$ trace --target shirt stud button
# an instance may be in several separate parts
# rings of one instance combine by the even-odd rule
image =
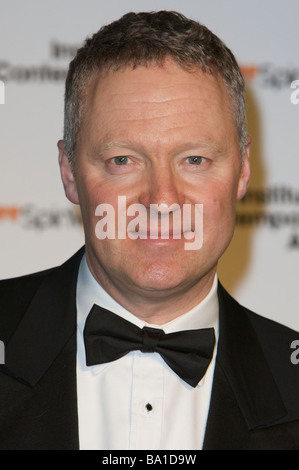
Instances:
[[[153,410],[153,406],[149,403],[148,402],[145,406],[146,410],[149,412],[151,412]]]

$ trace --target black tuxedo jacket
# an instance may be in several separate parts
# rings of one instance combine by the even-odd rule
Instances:
[[[5,344],[6,360],[0,371],[0,450],[79,450],[76,381],[76,283],[79,265],[85,249],[81,250],[60,267],[16,279],[0,281],[0,338]],[[299,367],[291,363],[291,343],[299,337],[298,333],[253,313],[238,304],[220,285],[219,290],[220,316],[220,334],[212,394],[204,445],[205,450],[258,450],[299,450]]]

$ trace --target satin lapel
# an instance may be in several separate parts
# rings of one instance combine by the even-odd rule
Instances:
[[[47,273],[22,319],[6,347],[6,374],[0,375],[0,449],[9,450],[75,450],[79,449],[76,377],[76,283],[79,266],[84,250],[82,249],[62,266]],[[13,418],[15,421],[12,426],[7,427],[6,422],[11,423]]]
[[[219,341],[211,402],[205,441],[205,448],[219,448],[220,442],[230,448],[238,448],[248,438],[250,430],[270,426],[283,417],[286,413],[284,405],[265,358],[261,347],[246,312],[220,285],[218,291],[220,312]]]
[[[11,374],[33,386],[38,382],[70,338],[76,331],[76,284],[79,266],[84,250],[82,249],[60,267],[49,272],[34,296],[26,312],[7,345],[5,353],[6,359],[6,367]]]

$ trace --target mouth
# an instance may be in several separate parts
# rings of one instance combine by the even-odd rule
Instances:
[[[147,231],[148,232],[140,231],[132,231],[128,232],[129,237],[133,239],[149,240],[156,241],[154,240],[162,241],[173,240],[190,239],[194,237],[194,232],[189,230],[184,232],[180,231],[155,232],[151,232]]]

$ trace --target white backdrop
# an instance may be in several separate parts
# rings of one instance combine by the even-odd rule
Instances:
[[[105,23],[112,21],[128,11],[147,11],[161,9],[177,10],[204,23],[223,39],[233,51],[243,69],[247,84],[249,129],[253,138],[252,153],[252,179],[248,195],[238,206],[237,227],[233,243],[220,264],[219,274],[223,284],[241,303],[263,315],[299,330],[299,103],[298,88],[291,89],[291,83],[299,78],[299,26],[299,0],[225,0],[128,0],[121,2],[117,0],[0,0],[1,21],[0,34],[0,80],[5,84],[5,104],[0,100],[0,278],[12,277],[47,268],[61,263],[74,253],[85,241],[77,210],[65,199],[58,170],[56,142],[62,137],[64,78],[68,65],[77,46]]]

